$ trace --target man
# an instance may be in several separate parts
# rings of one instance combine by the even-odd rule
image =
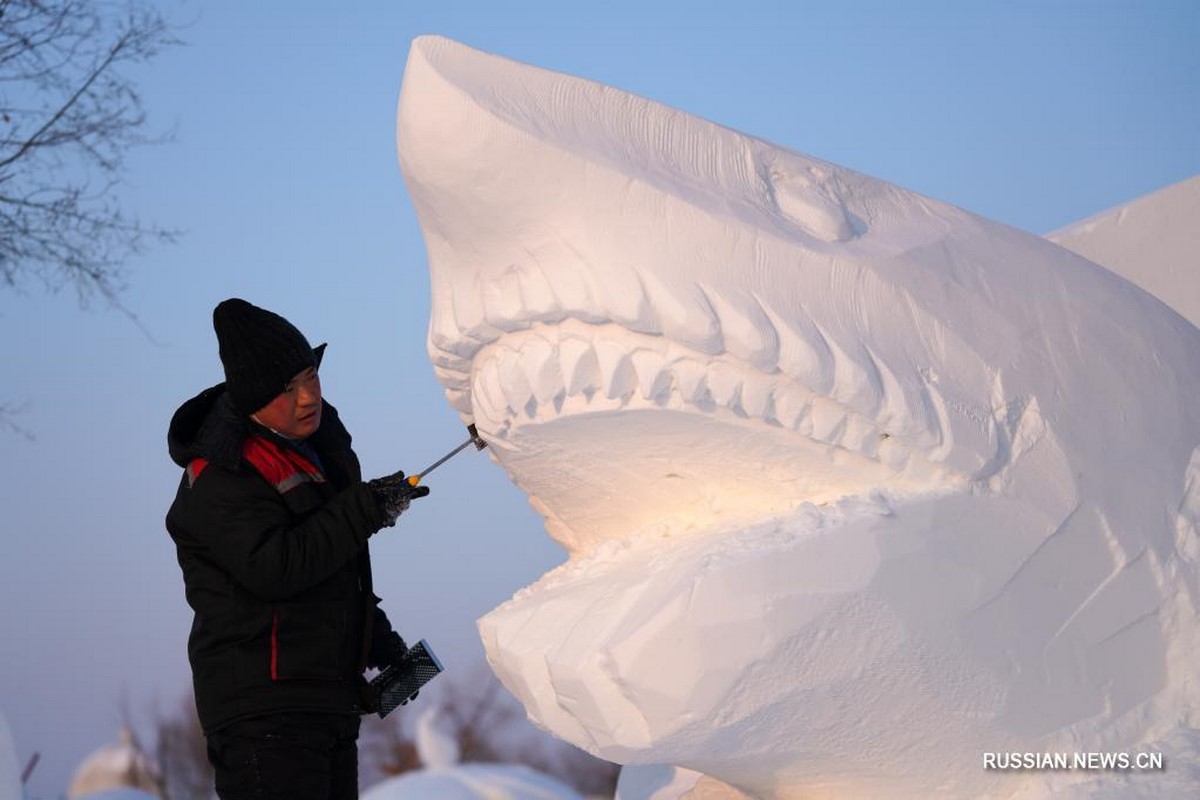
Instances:
[[[412,499],[428,494],[428,487],[408,485],[402,472],[364,483],[349,434],[332,406],[323,401],[318,371],[326,345],[314,348],[286,319],[237,298],[216,306],[213,321],[226,380],[182,404],[171,421],[168,437],[170,455],[185,471],[165,524],[176,544],[188,602],[195,613],[188,646],[197,706],[221,800],[248,798],[339,800],[357,797],[357,741],[360,715],[374,708],[363,670],[393,664],[408,649],[381,609],[373,590],[367,540],[379,529],[393,525]]]

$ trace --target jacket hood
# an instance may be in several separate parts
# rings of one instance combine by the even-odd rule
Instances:
[[[227,392],[225,382],[204,390],[182,404],[172,417],[167,436],[169,454],[173,461],[183,468],[196,458],[203,458],[232,468],[239,463],[242,445],[249,431],[249,422],[235,410]]]
[[[237,468],[241,461],[243,441],[252,433],[284,440],[240,414],[235,407],[223,382],[204,390],[182,404],[172,417],[167,435],[169,455],[178,466],[186,468],[197,457],[232,469]],[[333,405],[323,399],[321,424],[307,441],[321,452],[334,452],[339,448],[350,449],[351,439]]]

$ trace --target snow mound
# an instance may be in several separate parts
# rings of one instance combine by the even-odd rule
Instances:
[[[400,163],[426,239],[433,292],[428,348],[448,400],[489,441],[488,453],[525,492],[571,560],[479,621],[490,664],[536,722],[576,745],[619,764],[679,764],[758,798],[1048,797],[1060,791],[1103,792],[1104,773],[984,770],[985,753],[1138,751],[1176,740],[1185,754],[1200,723],[1200,623],[1200,330],[1143,290],[1062,247],[931,199],[606,86],[502,59],[435,36],[412,44],[396,124]],[[1164,797],[1182,772],[1131,775],[1129,796]]]
[[[1048,234],[1047,238],[1113,271],[1154,295],[1194,323],[1200,326],[1200,176],[1196,176]]]
[[[131,732],[126,728],[122,728],[116,743],[103,746],[83,760],[76,770],[68,790],[67,797],[73,800],[126,797],[132,798],[157,797],[158,784],[155,767],[152,761],[134,742]]]
[[[423,769],[408,772],[375,785],[362,795],[362,800],[520,800],[582,800],[574,790],[555,779],[523,765],[484,763],[458,764],[459,748],[456,740],[439,725],[437,706],[428,706],[417,719],[415,741]]]
[[[583,800],[577,792],[553,778],[520,765],[469,763],[446,769],[431,769],[412,771],[378,783],[362,793],[361,800],[472,800]]]

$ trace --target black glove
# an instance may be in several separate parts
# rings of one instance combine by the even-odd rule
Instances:
[[[372,657],[367,666],[379,669],[381,672],[401,661],[409,648],[404,639],[396,631],[388,631],[386,635],[372,644]],[[379,691],[378,687],[363,680],[360,689],[360,697],[363,713],[371,714],[379,712]]]
[[[384,527],[393,527],[397,519],[409,506],[412,499],[427,496],[431,490],[426,486],[413,486],[408,483],[402,470],[391,475],[371,480],[368,484],[384,518]]]
[[[409,647],[403,638],[396,631],[389,631],[382,639],[372,645],[372,649],[377,656],[375,666],[382,670],[400,661],[408,651]]]

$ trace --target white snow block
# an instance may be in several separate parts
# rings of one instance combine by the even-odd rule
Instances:
[[[1147,290],[1195,324],[1200,326],[1200,176],[1196,176],[1118,206],[1048,234],[1046,238],[1107,268]]]
[[[422,37],[412,45],[401,94],[397,132],[400,163],[426,238],[433,288],[429,351],[449,400],[489,443],[489,452],[530,499],[571,560],[479,622],[490,662],[539,725],[598,755],[625,764],[680,764],[760,798],[1036,797],[1106,779],[1103,773],[988,770],[987,753],[1136,751],[1198,727],[1200,463],[1200,330],[1133,284],[1046,240],[610,87],[512,62],[438,37]],[[1170,769],[1129,776],[1147,796],[1181,774]]]

